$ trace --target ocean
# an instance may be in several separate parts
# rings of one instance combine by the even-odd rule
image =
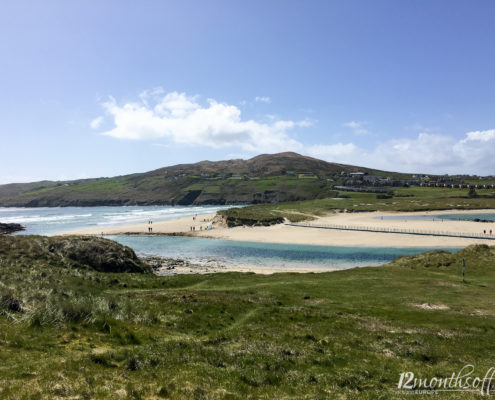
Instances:
[[[140,224],[146,224],[150,220],[157,222],[190,216],[197,214],[213,213],[223,209],[231,208],[233,206],[108,206],[106,207],[61,207],[27,208],[0,208],[0,222],[7,223],[18,223],[26,227],[26,231],[20,233],[23,234],[53,235],[85,229],[89,229]]]

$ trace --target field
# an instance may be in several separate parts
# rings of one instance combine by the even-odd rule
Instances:
[[[466,364],[473,364],[479,376],[493,365],[495,322],[495,249],[484,246],[470,247],[456,254],[434,252],[410,258],[402,258],[385,267],[374,267],[319,274],[279,274],[268,276],[234,273],[162,277],[151,274],[98,272],[86,266],[67,261],[67,254],[56,259],[49,245],[35,251],[27,238],[0,238],[0,398],[5,399],[32,398],[42,399],[65,398],[95,399],[120,398],[149,399],[244,399],[248,398],[297,399],[340,399],[411,398],[410,394],[396,391],[400,372],[411,371],[424,378],[448,377]],[[462,257],[467,261],[466,283],[462,282],[460,271]],[[454,393],[447,398],[478,398],[478,394]]]
[[[346,210],[351,212],[368,211],[422,211],[456,209],[495,209],[495,198],[489,189],[477,190],[477,197],[468,197],[468,189],[452,189],[420,187],[410,188],[393,188],[393,197],[384,199],[375,193],[338,192],[331,198],[250,206],[242,208],[225,210],[218,213],[226,217],[230,226],[244,225],[265,225],[276,224],[285,218],[293,222],[312,219],[316,216],[320,216],[331,212]]]

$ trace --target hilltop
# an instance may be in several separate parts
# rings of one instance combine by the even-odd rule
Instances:
[[[348,165],[328,162],[290,152],[274,154],[263,154],[247,160],[238,159],[222,161],[203,161],[192,164],[181,164],[162,168],[148,172],[108,178],[101,178],[67,181],[44,181],[29,183],[15,183],[0,186],[0,206],[79,206],[132,205],[249,204],[304,200],[328,197],[334,194],[333,185],[340,182],[342,175],[360,171],[385,177],[391,173]]]

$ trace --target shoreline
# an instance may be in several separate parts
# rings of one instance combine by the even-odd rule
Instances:
[[[158,256],[140,256],[141,259],[149,263],[152,267],[155,274],[159,276],[171,276],[189,274],[212,274],[232,272],[248,273],[252,273],[265,275],[269,275],[277,273],[324,273],[337,271],[342,269],[334,268],[308,267],[275,267],[251,265],[223,265],[219,264],[213,265],[194,263],[182,258],[173,258]]]
[[[280,224],[266,227],[241,227],[227,228],[220,216],[210,213],[189,217],[185,217],[156,223],[83,230],[64,234],[97,235],[110,236],[114,235],[165,236],[179,236],[251,242],[331,246],[362,247],[399,247],[434,248],[465,247],[471,244],[481,244],[494,245],[494,240],[436,236],[420,236],[409,234],[318,229]],[[441,220],[387,219],[379,217],[388,217],[424,215],[439,216],[449,214],[464,214],[495,213],[495,209],[465,210],[452,209],[450,210],[403,212],[380,211],[352,213],[339,212],[326,215],[309,222],[310,225],[350,225],[360,227],[372,227],[378,229],[401,229],[439,231],[455,234],[466,233],[477,235],[491,228],[495,233],[495,223],[479,222],[462,220]],[[153,233],[148,233],[149,226],[153,229]],[[204,229],[209,225],[213,229]],[[197,230],[191,231],[193,225]]]

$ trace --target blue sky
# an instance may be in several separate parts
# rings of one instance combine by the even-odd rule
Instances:
[[[275,1],[8,1],[0,6],[0,128],[1,158],[0,183],[107,176],[145,171],[178,163],[235,158],[290,150],[332,161],[407,172],[495,174],[495,1],[418,0],[410,1]]]

